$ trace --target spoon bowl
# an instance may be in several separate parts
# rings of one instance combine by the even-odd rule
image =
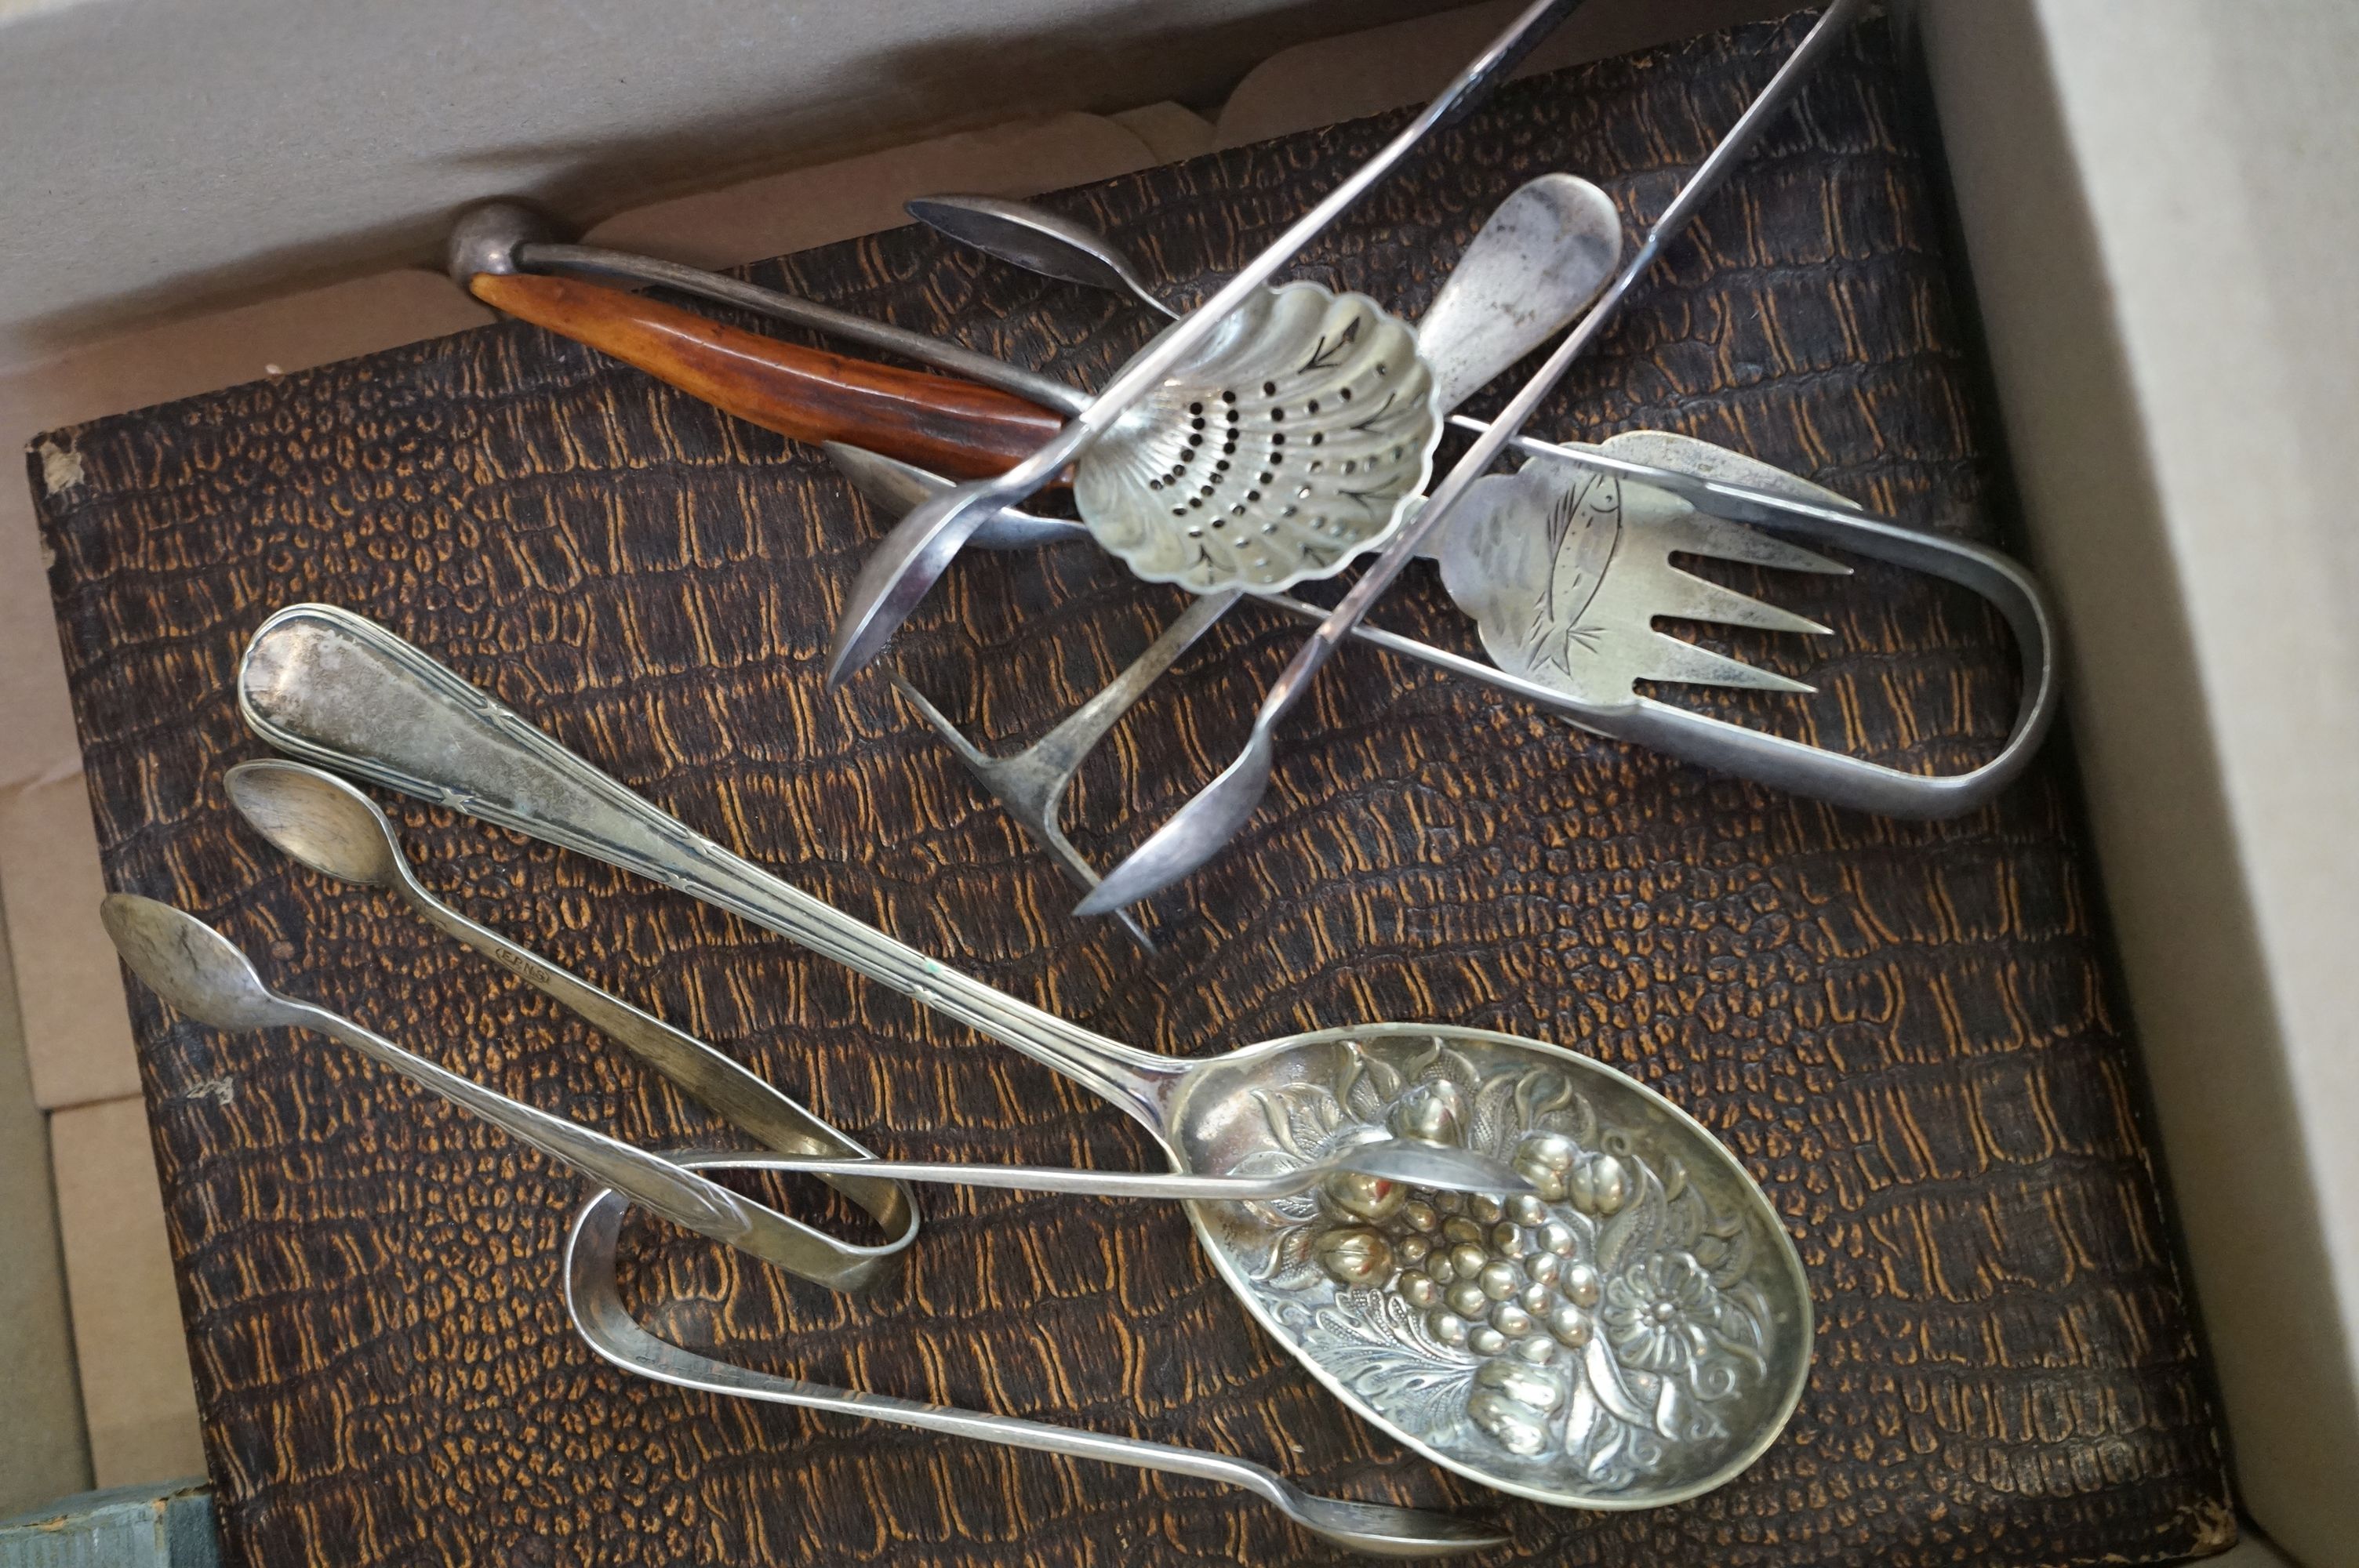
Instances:
[[[225,775],[224,789],[235,808],[272,844],[310,870],[332,879],[372,888],[395,888],[410,880],[393,826],[377,806],[342,780],[311,769],[268,761],[236,765]]]
[[[244,953],[217,933],[168,906],[134,895],[110,894],[101,903],[101,922],[123,959],[139,979],[173,1008],[217,1029],[242,1030],[276,1027],[293,1021],[296,1009],[265,984]]]
[[[1153,292],[1132,258],[1103,236],[1059,214],[1029,203],[984,196],[949,195],[913,199],[904,205],[910,216],[974,249],[1040,275],[1125,296],[1169,320],[1179,314]]]

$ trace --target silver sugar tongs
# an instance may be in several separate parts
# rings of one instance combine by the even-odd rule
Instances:
[[[1505,1538],[1465,1521],[1429,1511],[1308,1495],[1265,1466],[1223,1454],[834,1388],[733,1367],[658,1340],[630,1316],[621,1301],[614,1271],[622,1213],[634,1202],[709,1238],[760,1256],[802,1277],[839,1288],[843,1271],[782,1232],[795,1222],[712,1181],[704,1170],[796,1170],[807,1163],[777,1156],[697,1152],[658,1155],[501,1095],[409,1052],[341,1014],[271,990],[237,947],[193,915],[144,897],[114,893],[102,903],[102,922],[127,966],[175,1009],[220,1030],[294,1029],[321,1033],[485,1119],[560,1163],[601,1182],[570,1227],[563,1263],[569,1314],[593,1352],[625,1370],[672,1385],[873,1419],[984,1441],[1197,1476],[1252,1489],[1306,1529],[1343,1546],[1386,1556],[1437,1555],[1500,1544]]]
[[[1268,1501],[1297,1525],[1339,1547],[1372,1555],[1399,1558],[1449,1555],[1505,1545],[1506,1535],[1469,1520],[1419,1509],[1310,1494],[1266,1465],[1225,1454],[831,1386],[754,1369],[696,1353],[657,1336],[629,1313],[616,1285],[617,1242],[628,1200],[610,1188],[592,1194],[576,1213],[563,1256],[567,1308],[576,1330],[596,1354],[625,1372],[691,1390],[876,1421],[985,1443],[1190,1476],[1244,1488]],[[696,1153],[675,1156],[691,1169],[778,1169],[779,1162],[757,1157]]]

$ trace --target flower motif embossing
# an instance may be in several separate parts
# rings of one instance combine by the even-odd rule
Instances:
[[[1564,1073],[1542,1066],[1485,1075],[1440,1040],[1384,1055],[1359,1043],[1343,1043],[1333,1076],[1263,1093],[1261,1109],[1271,1141],[1235,1167],[1242,1172],[1293,1169],[1355,1141],[1399,1137],[1471,1148],[1510,1164],[1535,1190],[1509,1196],[1418,1190],[1364,1176],[1338,1177],[1313,1193],[1256,1206],[1271,1241],[1255,1280],[1268,1306],[1381,1411],[1443,1439],[1451,1429],[1517,1459],[1568,1467],[1601,1492],[1643,1481],[1682,1447],[1727,1434],[1719,1408],[1766,1379],[1767,1302],[1747,1280],[1751,1249],[1742,1220],[1715,1211],[1677,1162],[1606,1123]],[[1304,1301],[1332,1286],[1332,1300],[1314,1309]]]

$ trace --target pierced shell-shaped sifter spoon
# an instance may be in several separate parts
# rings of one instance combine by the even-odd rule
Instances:
[[[686,827],[388,631],[332,606],[294,605],[264,623],[240,665],[240,703],[252,728],[279,750],[596,857],[739,914],[973,1027],[1091,1087],[1143,1123],[1180,1174],[1276,1175],[1321,1162],[1351,1145],[1394,1138],[1464,1151],[1510,1164],[1533,1191],[1468,1197],[1349,1172],[1294,1197],[1187,1206],[1206,1253],[1256,1319],[1348,1407],[1435,1461],[1492,1487],[1560,1505],[1625,1509],[1677,1501],[1717,1487],[1759,1457],[1792,1411],[1810,1364],[1811,1310],[1799,1258],[1769,1200],[1712,1134],[1650,1089],[1601,1064],[1534,1040],[1451,1025],[1378,1024],[1278,1038],[1206,1058],[1177,1061],[1121,1044],[1006,995],[856,922]]]

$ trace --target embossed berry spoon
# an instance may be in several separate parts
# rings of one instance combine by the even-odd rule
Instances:
[[[1769,1200],[1712,1134],[1653,1091],[1603,1065],[1535,1040],[1445,1024],[1378,1024],[1279,1038],[1207,1058],[1180,1061],[1132,1047],[1026,1004],[855,921],[690,830],[385,628],[331,606],[293,605],[259,629],[239,668],[240,706],[254,730],[279,750],[603,860],[741,915],[995,1038],[1099,1093],[1146,1126],[1180,1174],[1278,1175],[1383,1137],[1425,1141],[1506,1162],[1536,1190],[1468,1198],[1347,1173],[1296,1197],[1186,1206],[1207,1254],[1255,1318],[1347,1406],[1430,1458],[1489,1486],[1560,1505],[1624,1509],[1670,1503],[1716,1487],[1756,1459],[1791,1414],[1810,1363],[1811,1308],[1799,1258]]]

